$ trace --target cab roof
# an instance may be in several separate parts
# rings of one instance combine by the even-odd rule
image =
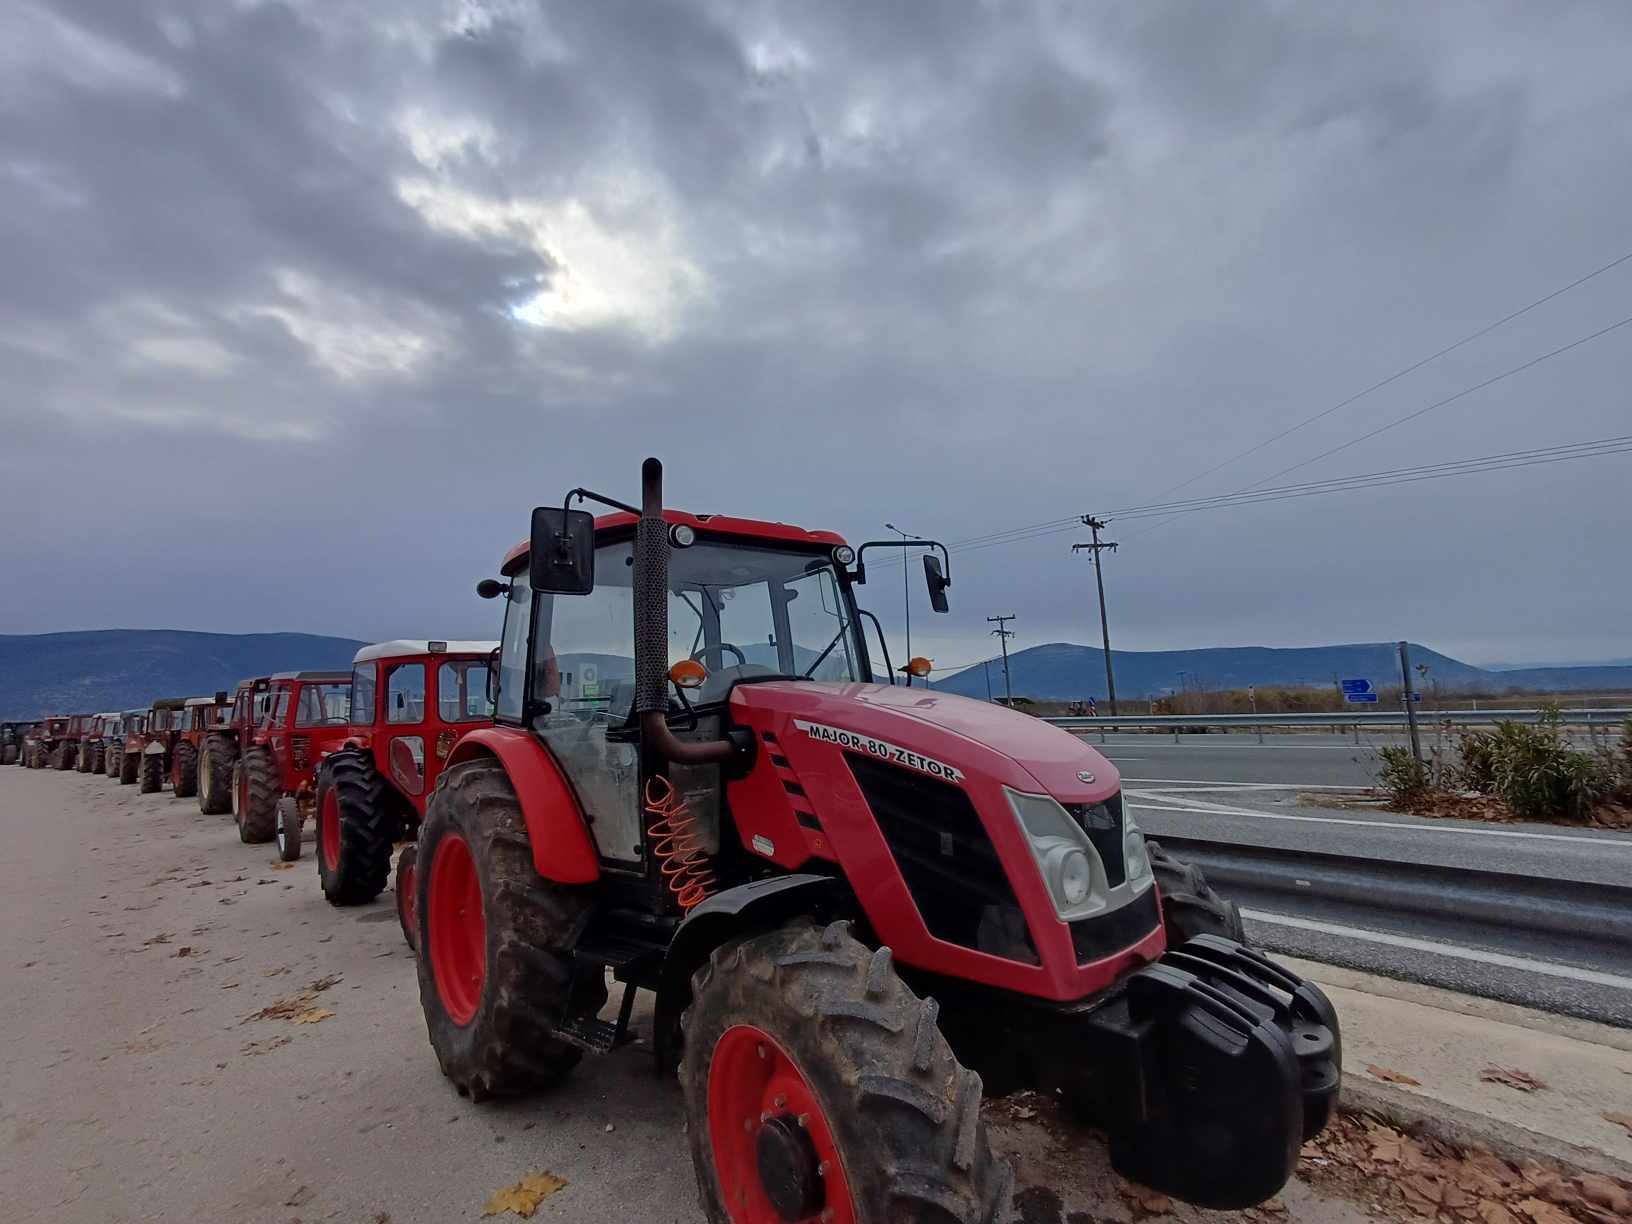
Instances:
[[[789,524],[710,514],[696,514],[678,510],[664,509],[662,517],[670,525],[689,525],[701,533],[831,548],[847,542],[838,533],[824,531],[811,531]],[[634,525],[639,517],[624,510],[595,517],[596,534]],[[507,574],[514,572],[527,557],[530,549],[530,540],[524,539],[504,556],[501,572]]]
[[[446,640],[432,639],[426,640],[398,639],[365,646],[356,653],[353,663],[357,664],[372,660],[426,655],[434,653],[440,656],[487,656],[500,645],[497,641]],[[433,652],[431,648],[433,641],[439,648]]]
[[[288,671],[271,674],[269,681],[295,681],[325,683],[342,683],[349,682],[350,676],[348,672],[308,671]]]
[[[218,704],[216,700],[213,696],[200,696],[186,699],[185,705],[188,707],[203,706],[214,706]]]

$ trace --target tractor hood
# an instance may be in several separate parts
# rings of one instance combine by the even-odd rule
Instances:
[[[1083,740],[1037,718],[998,705],[927,689],[864,683],[770,681],[736,686],[731,697],[732,712],[746,723],[764,725],[767,719],[784,724],[782,733],[801,733],[881,755],[899,750],[926,758],[928,773],[946,765],[964,774],[985,777],[1020,791],[1047,793],[1063,803],[1097,803],[1116,793],[1121,782],[1117,769]],[[844,741],[844,735],[859,737],[855,746]]]

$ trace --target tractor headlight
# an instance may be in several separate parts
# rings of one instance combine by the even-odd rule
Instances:
[[[1007,798],[1034,857],[1057,914],[1063,921],[1079,918],[1096,911],[1104,906],[1104,872],[1086,835],[1057,801],[1050,797],[1006,790]]]
[[[1143,836],[1131,814],[1125,807],[1124,857],[1126,866],[1126,876],[1129,883],[1137,886],[1149,877],[1151,872],[1149,857]]]

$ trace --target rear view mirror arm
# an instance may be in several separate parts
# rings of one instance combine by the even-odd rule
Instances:
[[[915,547],[938,550],[941,556],[946,585],[950,586],[950,569],[949,556],[945,545],[939,541],[919,538],[866,541],[856,549],[856,560],[852,581],[858,585],[866,583],[866,574],[864,554],[867,549],[882,547],[902,550],[903,564],[905,560],[905,549]]]

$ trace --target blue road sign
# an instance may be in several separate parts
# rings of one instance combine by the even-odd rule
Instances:
[[[1373,692],[1373,686],[1367,678],[1346,679],[1341,682],[1342,692],[1346,695],[1361,695]]]
[[[1412,691],[1408,696],[1408,700],[1412,702],[1421,702],[1421,692]]]
[[[1352,703],[1376,703],[1378,700],[1378,694],[1370,692],[1347,692],[1345,695],[1345,701]]]

